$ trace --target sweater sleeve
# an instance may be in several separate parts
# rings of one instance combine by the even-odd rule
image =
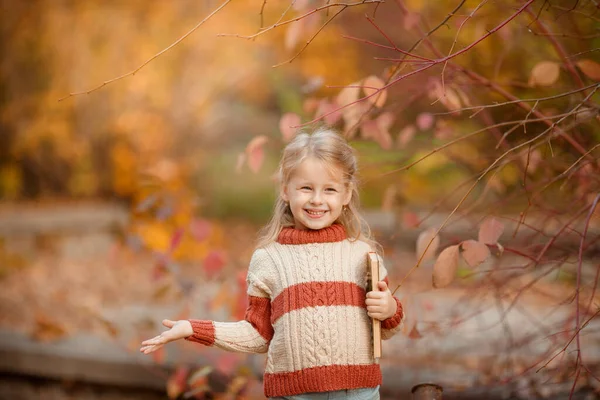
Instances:
[[[244,320],[236,322],[219,322],[207,320],[190,320],[194,334],[185,339],[193,342],[197,342],[209,346],[213,346],[230,351],[250,353],[265,353],[273,335],[273,329],[271,323],[271,291],[268,286],[264,284],[260,276],[268,272],[272,264],[267,253],[259,248],[252,256],[247,277],[248,291],[248,306],[246,310]]]
[[[400,301],[397,297],[393,296],[394,301],[396,302],[397,308],[396,313],[392,316],[382,321],[381,322],[381,337],[385,340],[389,339],[399,332],[402,327],[402,323],[404,319],[404,314],[403,307]],[[380,277],[389,287],[389,280],[387,272],[382,260],[380,257]]]

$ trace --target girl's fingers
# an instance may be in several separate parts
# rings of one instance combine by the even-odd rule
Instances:
[[[162,324],[166,327],[171,328],[175,325],[176,321],[173,321],[171,320],[166,319],[162,321]]]

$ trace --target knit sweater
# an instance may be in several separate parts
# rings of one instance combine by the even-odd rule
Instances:
[[[337,224],[317,231],[283,228],[277,241],[255,251],[251,259],[247,277],[249,304],[243,322],[219,322],[204,320],[190,320],[194,333],[188,340],[231,351],[260,353],[268,352],[264,378],[264,392],[267,397],[288,396],[303,393],[374,387],[382,383],[381,371],[373,356],[371,322],[366,310],[367,254],[371,249],[366,242],[348,240],[344,227]],[[397,313],[381,323],[383,340],[389,338],[399,330],[404,315],[401,303],[395,297]],[[385,269],[381,263],[380,278],[387,281]]]

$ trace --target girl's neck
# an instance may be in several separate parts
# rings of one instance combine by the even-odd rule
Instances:
[[[278,237],[277,242],[281,244],[289,244],[293,245],[315,243],[326,243],[339,242],[344,240],[347,238],[346,231],[343,225],[339,224],[334,224],[319,230],[300,230],[293,227],[286,227],[281,230]]]

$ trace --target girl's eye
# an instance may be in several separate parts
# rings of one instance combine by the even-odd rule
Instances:
[[[301,186],[301,190],[311,190],[311,188],[307,186],[303,186],[302,188]]]
[[[326,191],[331,192],[337,192],[337,190],[333,188],[329,188],[327,189],[326,190]]]

